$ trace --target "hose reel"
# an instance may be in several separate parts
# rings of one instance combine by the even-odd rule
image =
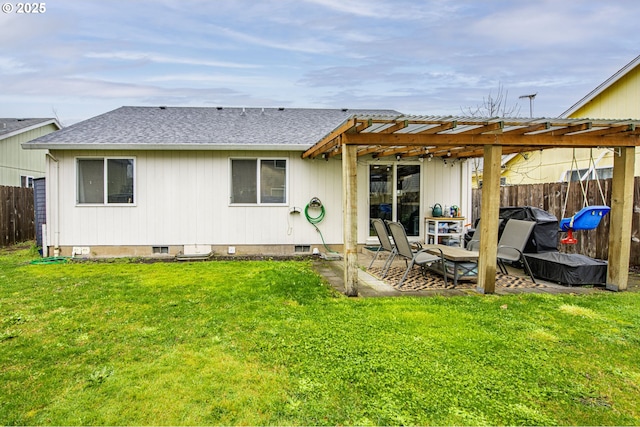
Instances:
[[[314,196],[310,201],[305,207],[304,211],[307,221],[314,226],[316,230],[320,235],[324,246],[327,251],[333,254],[337,254],[337,252],[330,249],[326,244],[323,236],[320,230],[317,226],[324,219],[326,211],[320,199]],[[319,210],[318,216],[311,216],[310,210],[316,211]]]

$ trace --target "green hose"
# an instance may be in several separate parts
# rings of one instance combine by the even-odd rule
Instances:
[[[29,263],[32,264],[57,264],[66,263],[69,261],[69,257],[65,257],[60,256],[56,257],[49,257],[33,260]]]
[[[316,230],[320,235],[324,246],[327,251],[334,254],[338,252],[332,250],[328,247],[320,230],[317,226],[324,218],[325,214],[325,210],[324,206],[320,204],[319,208],[320,212],[317,217],[312,217],[309,213],[310,204],[307,204],[304,211],[307,221],[314,226]]]
[[[308,203],[305,208],[305,216],[308,221],[313,225],[320,223],[324,218],[325,214],[325,210],[323,205],[322,204],[319,208],[320,210],[320,214],[316,217],[311,217],[309,213],[309,209],[310,207]]]

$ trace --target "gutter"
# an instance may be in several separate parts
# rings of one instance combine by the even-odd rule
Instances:
[[[265,151],[300,151],[304,152],[314,145],[306,144],[225,144],[193,143],[164,144],[150,143],[144,144],[134,143],[130,144],[124,143],[45,143],[33,143],[27,142],[22,144],[23,149],[75,150],[109,150],[172,151],[180,150],[201,151],[254,151],[258,150]]]
[[[45,155],[45,156],[51,159],[55,163],[56,167],[56,205],[55,224],[54,237],[55,235],[54,244],[54,256],[60,256],[59,236],[60,238],[60,197],[59,174],[59,160],[52,155],[48,150]],[[47,186],[48,189],[51,186]]]

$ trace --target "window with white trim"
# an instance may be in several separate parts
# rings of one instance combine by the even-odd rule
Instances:
[[[231,183],[230,200],[231,204],[287,204],[287,159],[267,159],[263,158],[255,159],[242,159],[231,159]]]
[[[26,176],[22,175],[20,178],[21,183],[21,187],[26,188],[33,188],[33,182],[34,178],[31,176]]]
[[[600,179],[605,179],[612,178],[613,174],[613,167],[605,167],[601,168],[594,168],[596,169],[587,168],[576,170],[569,170],[565,172],[565,181],[571,180],[569,181],[575,182],[583,180]]]
[[[77,158],[77,204],[90,204],[129,205],[134,204],[135,158]]]

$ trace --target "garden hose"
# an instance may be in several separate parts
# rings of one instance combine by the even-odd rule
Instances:
[[[66,263],[69,261],[69,257],[65,257],[59,256],[57,257],[49,257],[33,260],[29,263],[34,265],[39,264],[57,264]]]
[[[316,230],[320,235],[324,246],[327,251],[331,253],[338,253],[332,250],[328,247],[320,230],[317,226],[325,217],[325,209],[321,202],[318,198],[314,197],[305,207],[304,211],[307,221],[314,226]],[[309,213],[309,208],[315,209],[319,209],[320,213],[314,217]]]

